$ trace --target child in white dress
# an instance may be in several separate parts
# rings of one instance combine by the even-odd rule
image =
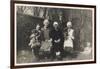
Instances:
[[[74,35],[74,29],[72,29],[72,24],[69,20],[69,23],[68,21],[66,25],[68,26],[64,29],[64,35],[65,39],[64,44],[64,49],[69,48],[73,49],[73,45]]]

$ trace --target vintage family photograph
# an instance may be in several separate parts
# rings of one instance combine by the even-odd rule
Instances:
[[[59,63],[69,63],[86,62],[90,62],[95,61],[95,11],[94,7],[90,7],[68,6],[59,6],[59,3],[57,6],[53,5],[45,5],[41,3],[40,5],[38,4],[27,4],[15,3],[14,6],[14,64],[15,66],[28,65],[54,64]]]

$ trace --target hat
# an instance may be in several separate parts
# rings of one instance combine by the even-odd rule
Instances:
[[[49,23],[49,20],[47,19],[46,19],[42,22],[44,23],[42,24]]]
[[[67,26],[72,26],[72,22],[70,21],[68,21],[67,24]]]
[[[55,21],[53,24],[54,25],[58,25],[58,22]]]
[[[39,23],[38,25],[37,23],[36,27],[40,27]]]

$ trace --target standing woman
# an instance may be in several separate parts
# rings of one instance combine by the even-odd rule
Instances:
[[[50,20],[46,19],[43,21],[43,25],[44,25],[42,29],[40,30],[42,31],[41,36],[42,40],[42,44],[41,48],[40,48],[42,52],[45,52],[43,53],[44,55],[45,58],[47,56],[47,52],[51,51],[50,50],[51,45],[52,46],[51,42],[52,40],[50,37],[50,32],[49,21]]]
[[[65,51],[67,49],[68,52],[70,49],[70,52],[73,52],[73,40],[75,39],[74,36],[74,29],[72,29],[72,22],[70,21],[66,23],[66,28],[64,30],[64,39],[65,37],[64,46]],[[68,49],[69,49],[69,50],[68,51]]]

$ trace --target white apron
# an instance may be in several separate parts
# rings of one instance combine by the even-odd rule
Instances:
[[[64,42],[64,49],[65,47],[69,47],[73,48],[73,43],[74,35],[73,37],[74,30],[72,29],[71,28],[69,32],[68,30],[68,34],[67,38]]]
[[[44,41],[40,44],[42,44],[40,50],[43,51],[50,51],[52,45],[51,41],[47,40],[48,41]]]

